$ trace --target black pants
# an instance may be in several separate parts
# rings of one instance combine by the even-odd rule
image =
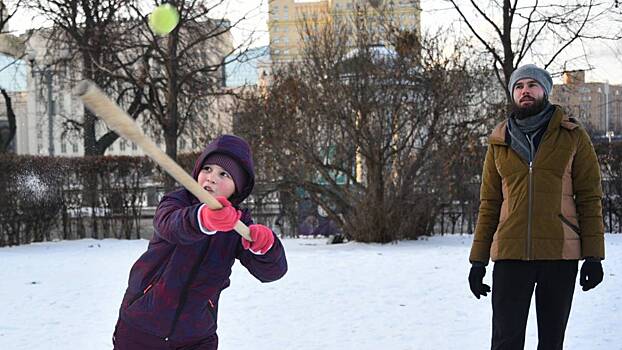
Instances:
[[[493,318],[492,350],[520,350],[524,348],[526,326],[532,294],[535,286],[537,323],[538,327],[538,350],[562,350],[565,331],[570,312],[576,279],[578,262],[574,260],[536,261],[521,261],[507,260],[494,263],[492,294]]]
[[[168,342],[160,337],[146,333],[139,329],[132,327],[119,318],[113,336],[113,350],[217,350],[218,346],[218,337],[216,333],[202,339],[191,342],[184,342],[180,343],[172,341]]]

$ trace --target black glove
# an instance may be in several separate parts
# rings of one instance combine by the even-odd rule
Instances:
[[[588,258],[582,265],[580,272],[580,284],[582,287],[583,291],[587,291],[597,286],[603,279],[603,270],[601,262],[599,260],[595,260]]]
[[[490,286],[483,283],[483,279],[486,273],[485,266],[481,263],[473,263],[468,277],[470,288],[475,297],[478,299],[482,296],[486,296],[491,290]]]

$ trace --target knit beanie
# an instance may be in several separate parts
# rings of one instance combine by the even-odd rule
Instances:
[[[221,153],[212,153],[205,160],[204,164],[212,164],[217,165],[221,167],[227,171],[231,176],[235,185],[236,192],[240,192],[244,189],[248,182],[248,175],[246,172],[235,159],[225,154]]]
[[[511,75],[508,85],[508,89],[510,93],[510,96],[513,96],[513,89],[516,83],[521,79],[530,78],[538,82],[543,89],[547,98],[549,97],[553,86],[553,82],[550,74],[544,69],[540,68],[533,64],[526,64],[516,69]]]

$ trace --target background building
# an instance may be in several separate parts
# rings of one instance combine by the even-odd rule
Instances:
[[[613,85],[606,82],[585,82],[585,71],[570,71],[563,74],[563,84],[556,84],[552,92],[551,101],[565,107],[573,117],[577,119],[589,129],[597,135],[613,136],[622,134],[622,85]]]
[[[70,63],[63,66],[52,65],[51,57],[57,57],[58,53],[48,53],[45,40],[37,29],[19,37],[8,35],[0,35],[0,52],[7,52],[7,56],[0,54],[0,87],[10,92],[16,117],[17,127],[13,150],[18,154],[66,156],[80,156],[84,154],[83,141],[80,135],[68,131],[68,120],[80,121],[84,111],[82,103],[72,92],[72,86],[67,77],[73,73]],[[215,98],[203,112],[206,122],[217,134],[231,130],[233,96],[223,94]],[[201,149],[204,145],[202,140],[206,139],[205,128],[188,127],[187,132],[179,138],[178,151],[183,153]],[[143,155],[142,151],[134,144],[119,138],[106,151],[106,155]],[[232,47],[232,36],[224,36],[218,40],[216,49],[210,49],[205,54],[220,63]],[[0,98],[0,128],[7,128],[5,100]],[[164,149],[164,142],[155,138],[156,143]],[[99,135],[107,131],[102,128]],[[222,71],[215,73],[225,76]],[[22,61],[15,57],[23,57]],[[225,90],[224,82],[221,88]]]
[[[384,23],[382,23],[380,13],[391,20],[402,29],[413,30],[420,34],[420,10],[419,1],[407,0],[324,0],[300,2],[295,0],[272,0],[269,5],[268,30],[269,28],[271,58],[273,62],[295,60],[303,47],[303,42],[299,30],[307,19],[321,23],[330,21],[337,17],[348,19],[354,18],[357,13],[364,8],[368,10],[366,18],[373,29],[380,33],[385,29]]]

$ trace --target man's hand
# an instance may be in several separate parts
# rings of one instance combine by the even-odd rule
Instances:
[[[585,291],[592,289],[602,282],[603,278],[603,270],[602,265],[600,261],[588,258],[582,265],[580,272],[580,285],[582,286],[582,290]]]
[[[475,297],[478,299],[482,296],[486,296],[491,290],[490,286],[482,282],[486,272],[485,267],[482,263],[474,263],[471,268],[468,279],[469,281],[470,288]]]

